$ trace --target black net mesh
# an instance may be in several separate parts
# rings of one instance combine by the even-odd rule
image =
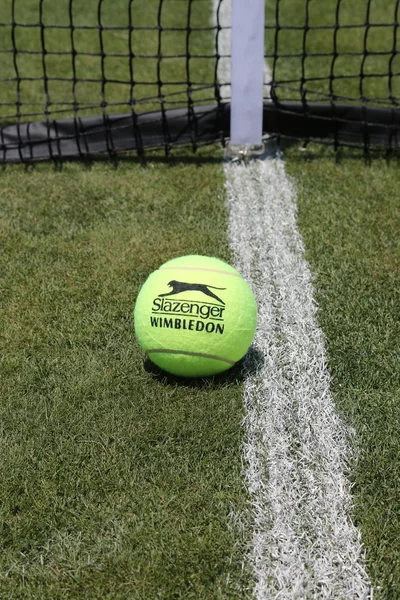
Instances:
[[[138,112],[183,106],[188,103],[213,102],[215,98],[215,28],[211,25],[210,0],[0,0],[1,14],[4,22],[0,23],[1,57],[2,61],[0,75],[3,91],[0,96],[1,119],[59,117],[79,112],[79,116],[97,115],[101,109],[116,113],[134,107]]]
[[[397,106],[400,93],[400,60],[398,48],[399,0],[326,0],[319,2],[312,0],[304,0],[300,3],[292,0],[278,0],[273,3],[267,2],[267,43],[266,60],[270,63],[273,83],[272,95],[281,101],[294,100],[305,102],[342,102],[368,105]],[[300,7],[295,14],[289,9],[294,6]]]
[[[222,34],[231,31],[225,16],[232,0],[0,0],[0,161],[48,159],[106,152],[110,154],[161,146],[168,152],[177,143],[190,143],[195,150],[199,144],[226,139],[229,134],[229,81],[219,81],[221,61],[226,60],[229,53],[221,44]],[[265,52],[266,74],[264,120],[264,133],[341,145],[397,147],[400,63],[398,36],[399,0],[266,0]]]

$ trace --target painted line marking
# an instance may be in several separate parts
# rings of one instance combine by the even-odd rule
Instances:
[[[235,259],[235,266],[252,287],[258,306],[258,325],[254,345],[262,359],[255,370],[250,353],[245,360],[244,403],[246,407],[244,457],[247,467],[245,475],[251,499],[251,545],[247,558],[254,575],[254,595],[257,600],[277,599],[284,600],[365,600],[374,596],[366,570],[360,532],[351,521],[352,507],[351,486],[347,476],[354,456],[352,438],[354,433],[337,414],[331,392],[323,334],[319,327],[311,273],[305,260],[303,242],[297,227],[297,198],[292,181],[286,174],[283,160],[274,144],[269,145],[269,156],[246,165],[226,162],[225,167],[230,242]],[[214,0],[214,26],[219,19],[218,56],[230,56],[231,0]],[[219,58],[218,68],[221,96],[230,99],[230,58]],[[265,83],[270,83],[271,75],[266,66]]]

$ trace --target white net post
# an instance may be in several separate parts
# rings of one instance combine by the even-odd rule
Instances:
[[[265,0],[232,0],[231,75],[231,117],[230,152],[234,155],[248,155],[257,154],[262,151],[263,100],[264,70],[264,36],[265,14]]]

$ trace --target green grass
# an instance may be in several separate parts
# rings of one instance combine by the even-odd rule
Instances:
[[[185,152],[168,164],[157,154],[143,166],[137,163],[80,165],[66,163],[61,173],[48,164],[33,168],[9,167],[0,173],[0,270],[1,274],[0,425],[1,464],[0,487],[0,597],[5,599],[110,598],[208,598],[241,597],[248,578],[241,567],[246,545],[245,534],[236,527],[234,516],[243,512],[247,501],[240,457],[242,408],[239,369],[221,377],[197,383],[169,378],[150,368],[134,338],[132,315],[137,292],[149,273],[170,257],[191,253],[215,255],[229,260],[220,149],[202,150],[193,162]],[[80,115],[89,114],[104,96],[111,113],[112,103],[120,102],[118,113],[130,99],[129,41],[134,49],[134,95],[143,111],[154,108],[158,65],[165,95],[178,91],[186,99],[186,58],[186,32],[162,31],[162,61],[137,55],[158,56],[158,31],[74,30],[74,44],[78,54],[72,62],[70,31],[52,29],[52,24],[69,25],[68,1],[43,2],[46,75],[70,81],[48,80],[52,115],[69,114],[73,88],[80,106]],[[23,115],[35,111],[41,119],[46,101],[44,82],[28,80],[42,75],[41,47],[40,29],[21,25],[39,23],[39,1],[15,2],[15,31]],[[129,6],[136,26],[156,26],[159,0],[105,0],[100,3],[102,25],[127,27]],[[187,23],[187,5],[179,1],[165,3],[160,19],[163,27],[181,27]],[[97,0],[73,4],[74,24],[97,26]],[[213,61],[191,59],[191,80],[200,84],[214,80]],[[212,51],[210,31],[191,32],[190,51],[204,55]],[[13,115],[17,91],[14,83],[2,87],[2,117]],[[209,25],[209,2],[192,5],[191,26]],[[15,77],[13,55],[4,53],[0,78]],[[11,49],[12,27],[1,27],[0,48]],[[100,81],[72,83],[74,65],[79,78],[101,79],[103,69],[108,81],[102,90]],[[124,55],[119,57],[86,56],[100,51],[100,34],[106,51]],[[10,1],[0,0],[4,22],[11,22]],[[198,100],[210,92],[201,90],[192,97]]]
[[[285,152],[287,168],[299,191],[299,225],[305,240],[307,256],[314,274],[320,323],[325,335],[334,394],[338,408],[355,428],[359,457],[352,473],[354,501],[354,520],[361,530],[366,552],[368,573],[376,587],[374,597],[389,600],[400,598],[400,553],[398,545],[400,534],[400,447],[399,440],[400,418],[400,358],[398,341],[400,336],[400,204],[398,162],[378,159],[367,165],[358,153],[343,152],[335,156],[333,151],[312,147],[303,156],[296,147]],[[390,0],[379,2],[373,0],[370,5],[369,22],[375,25],[368,32],[366,47],[370,54],[337,58],[309,56],[302,62],[301,57],[280,58],[275,64],[275,78],[280,84],[278,96],[300,100],[300,80],[302,68],[309,100],[326,100],[330,92],[357,102],[362,94],[385,104],[389,97],[389,82],[394,96],[399,94],[399,79],[396,75],[389,81],[389,71],[398,72],[398,55],[391,61],[390,51],[398,45],[398,34],[393,37],[393,28],[381,26],[395,21],[397,4]],[[302,54],[304,31],[292,29],[306,24],[306,6],[310,26],[325,25],[331,29],[308,31],[305,44],[307,53],[333,53],[336,0],[320,3],[306,3],[302,0],[281,0],[279,18],[282,28],[278,33],[278,53]],[[354,27],[367,21],[367,1],[341,0],[338,23],[352,27],[338,30],[335,44],[338,52],[363,52],[365,29]],[[272,55],[275,41],[274,34],[267,33],[266,53]],[[267,4],[267,25],[275,21],[274,5]],[[361,84],[359,75],[362,69],[366,75],[384,75],[366,77]]]
[[[369,574],[378,588],[376,598],[393,599],[400,597],[400,550],[398,542],[400,535],[400,355],[399,351],[400,319],[400,179],[398,162],[380,159],[367,166],[361,157],[347,154],[338,164],[330,152],[310,151],[306,160],[293,150],[288,153],[287,168],[296,181],[299,192],[299,224],[305,240],[308,259],[315,277],[316,294],[319,305],[319,320],[325,334],[333,389],[338,408],[355,428],[359,457],[352,473],[355,523],[360,527],[365,547]]]
[[[374,160],[368,165],[358,153],[343,152],[338,155],[313,147],[303,156],[295,147],[285,153],[288,172],[293,176],[299,192],[299,222],[315,281],[320,323],[325,334],[333,389],[338,408],[355,428],[359,457],[352,474],[354,501],[354,518],[362,533],[369,574],[376,588],[375,597],[390,600],[400,598],[400,554],[398,542],[400,535],[400,442],[400,356],[399,349],[400,327],[400,205],[398,161]],[[383,2],[371,1],[369,21],[376,26],[368,31],[367,51],[387,54],[339,57],[333,63],[331,57],[307,57],[303,65],[307,91],[315,92],[309,99],[323,99],[329,92],[358,101],[361,94],[385,102],[389,96],[389,70],[398,71],[398,56],[390,63],[390,50],[398,45],[398,33],[393,37],[393,28],[381,27],[396,19],[396,3],[389,0]],[[291,81],[281,86],[281,92],[286,98],[299,99],[299,81],[302,70],[302,58],[282,58],[277,61],[275,74],[278,81]],[[306,23],[306,3],[299,0],[281,0],[280,24],[288,28]],[[340,4],[339,23],[353,26],[367,21],[367,2],[343,0]],[[352,28],[339,30],[336,41],[338,52],[363,52],[365,30]],[[336,0],[322,3],[308,3],[310,26],[335,24]],[[334,46],[334,30],[309,31],[306,37],[306,52],[332,53]],[[304,31],[283,28],[278,34],[280,52],[302,53]],[[272,54],[274,39],[270,33],[266,41],[267,54]],[[393,95],[398,95],[399,77],[395,76],[391,81]],[[379,74],[384,76],[365,77],[361,86],[359,75],[362,67],[365,74]],[[275,18],[271,8],[267,6],[267,23]],[[329,80],[331,69],[338,78]],[[343,74],[352,78],[342,80]]]
[[[95,165],[91,170],[79,165],[66,165],[61,173],[46,165],[28,171],[15,167],[4,170],[0,177],[0,212],[2,293],[0,407],[1,456],[0,493],[0,595],[2,599],[113,598],[231,598],[243,585],[242,561],[246,542],[229,515],[243,512],[246,501],[240,460],[242,407],[240,377],[237,370],[223,377],[197,382],[168,378],[149,369],[134,338],[132,313],[137,293],[146,276],[168,257],[198,252],[230,259],[225,233],[226,219],[223,204],[222,170],[216,154],[204,151],[198,162],[148,163],[146,168],[136,165]]]
[[[214,255],[231,260],[226,237],[223,178],[219,149],[202,150],[195,159],[185,151],[166,163],[160,155],[149,156],[145,164],[122,162],[117,169],[105,162],[91,165],[65,164],[61,172],[46,164],[34,168],[8,167],[0,173],[0,429],[0,599],[8,600],[203,598],[244,598],[250,577],[241,569],[248,535],[234,523],[233,514],[243,514],[248,499],[244,488],[241,460],[242,389],[239,370],[207,382],[180,381],[151,369],[134,339],[132,313],[137,292],[149,273],[168,258],[193,252]],[[378,159],[367,165],[355,154],[344,153],[338,163],[332,153],[310,148],[305,156],[293,148],[286,153],[287,167],[299,190],[299,221],[313,272],[337,405],[356,430],[359,459],[353,470],[355,519],[362,532],[370,574],[382,600],[400,597],[400,515],[399,272],[399,164]],[[44,83],[26,80],[43,72],[39,56],[22,51],[17,57],[24,101],[42,116],[45,105]],[[116,112],[130,101],[129,58],[106,58],[103,67],[109,80],[103,91],[108,103],[122,103]],[[79,77],[101,77],[101,59],[83,54],[100,51],[99,31],[74,31],[77,53],[75,65]],[[134,58],[138,109],[155,108],[157,58]],[[308,57],[304,66],[308,89],[323,95],[329,91],[330,58]],[[69,115],[73,82],[49,81],[53,115]],[[90,106],[102,100],[100,82],[80,82],[74,87],[83,114],[94,114]],[[102,1],[102,23],[109,26],[127,25],[126,0]],[[281,25],[297,26],[305,23],[305,0],[281,0]],[[137,24],[154,26],[159,0],[135,0],[131,5]],[[334,1],[308,3],[310,25],[335,23]],[[341,0],[341,20],[354,25],[366,21],[366,1]],[[163,4],[162,25],[185,25],[187,5],[179,0]],[[164,81],[185,81],[186,61],[180,57],[162,60],[161,74]],[[69,23],[68,1],[44,2],[45,24]],[[129,33],[115,30],[102,32],[106,50],[126,55],[129,50]],[[46,55],[47,75],[72,78],[71,56]],[[97,26],[97,0],[74,4],[75,23]],[[158,32],[131,32],[137,54],[157,53]],[[16,26],[18,48],[37,51],[42,47],[38,29]],[[72,49],[69,33],[45,28],[45,47],[52,52]],[[359,29],[342,30],[337,39],[339,51],[361,51],[364,41]],[[38,23],[38,0],[15,2],[17,23]],[[371,2],[371,21],[378,25],[394,20],[393,1]],[[309,51],[332,52],[333,35],[310,30],[306,40]],[[387,28],[374,28],[369,31],[369,49],[387,51],[394,42]],[[282,59],[277,62],[277,78],[298,81],[301,65],[298,59]],[[163,33],[163,54],[177,55],[186,52],[184,34]],[[281,29],[279,45],[289,53],[302,52],[302,33]],[[193,79],[206,84],[214,79],[212,60],[193,59]],[[365,94],[378,98],[388,98],[388,77],[365,79]],[[212,54],[213,32],[192,33],[193,52]],[[333,93],[358,99],[359,81],[335,79]],[[359,75],[360,56],[335,62],[335,75]],[[208,24],[210,4],[193,2],[192,24]],[[365,70],[388,73],[388,56],[367,56]],[[14,77],[12,54],[2,54],[0,78]],[[3,84],[0,103],[16,102],[15,85]],[[11,48],[11,27],[0,28],[0,48]],[[0,0],[4,22],[11,22],[10,0]],[[15,106],[0,106],[2,119],[14,115]],[[162,91],[186,93],[186,86],[169,86]],[[210,90],[198,91],[195,100],[205,99]],[[287,89],[284,93],[296,99],[299,92]],[[267,37],[267,53],[274,46]],[[26,104],[23,115],[34,110]]]

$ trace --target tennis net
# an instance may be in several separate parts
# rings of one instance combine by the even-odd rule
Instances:
[[[133,151],[143,153],[147,148],[163,147],[168,154],[178,144],[190,144],[194,150],[202,144],[228,140],[230,119],[230,81],[218,81],[218,64],[230,56],[220,48],[221,35],[231,26],[221,19],[222,9],[232,0],[58,0],[0,0],[0,161],[5,162],[68,158],[107,153],[111,156]],[[264,119],[263,132],[265,136],[361,147],[365,150],[375,147],[397,150],[400,121],[398,106],[400,94],[399,0],[267,0],[265,28],[265,59],[269,74],[265,86]]]

